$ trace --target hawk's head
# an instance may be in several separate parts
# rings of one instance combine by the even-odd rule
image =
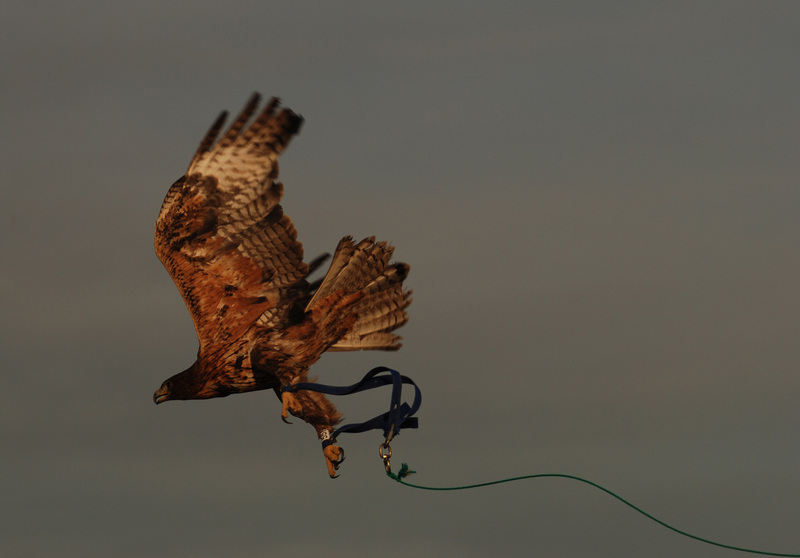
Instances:
[[[154,394],[153,399],[155,404],[159,404],[165,401],[172,400],[184,400],[202,398],[197,396],[202,386],[198,386],[196,370],[196,361],[190,368],[179,373],[164,381],[160,387]]]

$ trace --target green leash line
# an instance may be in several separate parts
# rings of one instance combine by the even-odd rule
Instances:
[[[800,558],[800,554],[777,553],[751,549],[720,543],[685,532],[662,521],[631,503],[615,493],[594,482],[573,475],[556,473],[547,473],[527,475],[469,485],[448,487],[432,487],[414,484],[402,479],[416,471],[410,471],[407,464],[403,463],[401,469],[398,474],[393,474],[387,465],[386,470],[387,476],[403,485],[414,488],[433,491],[450,491],[471,489],[521,480],[539,478],[564,478],[584,483],[600,490],[613,497],[634,510],[666,528],[686,537],[711,545],[737,551],[761,555],[796,558]]]

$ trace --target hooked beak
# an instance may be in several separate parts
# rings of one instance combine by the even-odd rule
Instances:
[[[154,394],[153,399],[155,404],[159,404],[169,399],[170,393],[166,386],[162,385]]]

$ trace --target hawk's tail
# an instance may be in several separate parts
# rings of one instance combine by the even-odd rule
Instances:
[[[408,274],[410,267],[403,263],[388,263],[395,248],[384,242],[376,242],[373,236],[355,244],[351,237],[345,237],[340,242],[334,254],[330,268],[307,306],[308,311],[327,306],[335,299],[353,301],[345,305],[336,304],[341,314],[331,317],[336,323],[352,325],[338,335],[337,340],[329,350],[336,351],[375,349],[383,350],[395,350],[400,348],[401,337],[391,332],[408,322],[406,309],[411,302],[411,291],[404,291],[402,283]]]

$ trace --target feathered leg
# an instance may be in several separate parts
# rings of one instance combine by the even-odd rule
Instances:
[[[287,423],[289,414],[302,419],[314,427],[320,440],[325,441],[330,439],[335,427],[341,420],[341,415],[325,395],[316,392],[300,390],[295,392],[285,391],[280,394],[283,403],[282,418]],[[333,442],[323,448],[323,450],[329,475],[333,478],[337,476],[336,472],[344,459],[344,451]],[[293,381],[292,384],[308,381],[304,378],[297,381]]]

